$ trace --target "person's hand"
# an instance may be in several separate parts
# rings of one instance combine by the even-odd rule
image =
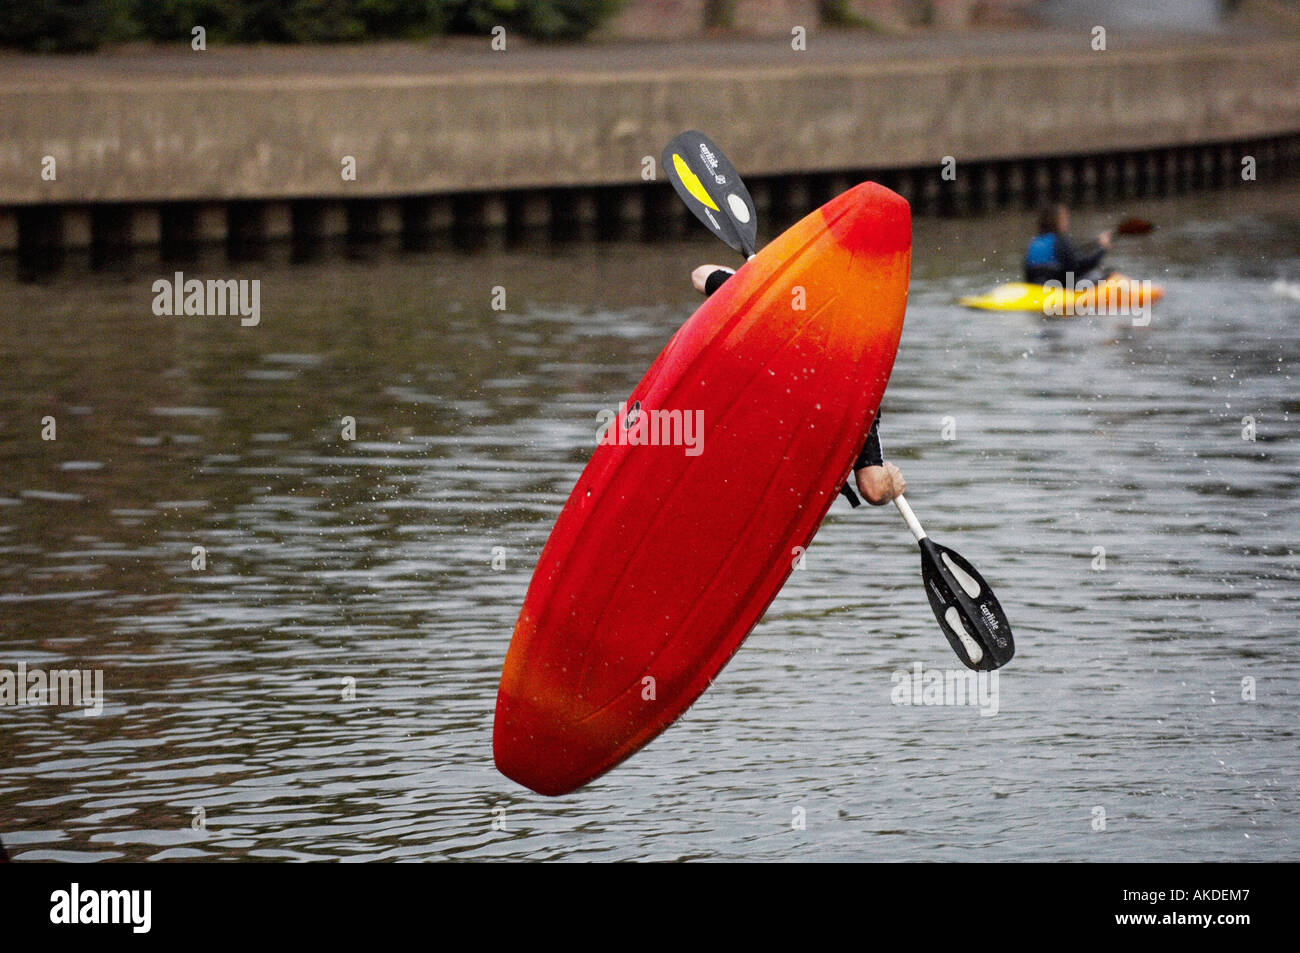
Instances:
[[[1101,248],[1109,250],[1112,242],[1112,234],[1110,230],[1099,233],[1097,240]]]
[[[859,492],[872,505],[883,505],[906,492],[906,483],[901,471],[896,465],[887,462],[882,466],[871,466],[860,469],[855,474]]]
[[[722,266],[713,264],[706,264],[695,268],[692,272],[692,283],[696,290],[703,294],[707,294],[706,283],[708,277],[718,270],[723,270]]]

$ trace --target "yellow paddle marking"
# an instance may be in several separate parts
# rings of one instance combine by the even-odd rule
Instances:
[[[680,155],[673,153],[673,160],[674,168],[690,194],[713,211],[719,211],[718,207],[707,192],[701,182]]]

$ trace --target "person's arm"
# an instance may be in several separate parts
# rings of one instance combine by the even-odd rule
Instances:
[[[696,289],[707,296],[711,295],[736,272],[732,269],[710,264],[697,267],[692,273],[692,283]]]
[[[906,493],[906,483],[900,469],[894,463],[885,463],[880,466],[871,466],[857,472],[856,476],[859,490],[868,503],[877,506],[883,505]]]
[[[879,435],[879,412],[870,429],[865,443],[854,465],[855,478],[860,493],[872,505],[883,505],[906,492],[906,483],[900,470],[896,465],[883,461],[883,449]]]
[[[1073,272],[1077,280],[1099,266],[1106,253],[1106,248],[1100,244],[1086,254],[1082,252],[1067,236],[1059,235],[1057,245],[1057,258],[1063,270],[1067,272]]]
[[[865,443],[856,460],[853,467],[855,471],[869,467],[883,465],[883,450],[879,435],[880,414],[877,413],[869,429]]]

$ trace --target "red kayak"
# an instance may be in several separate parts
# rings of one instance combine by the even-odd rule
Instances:
[[[900,196],[874,183],[864,183],[836,198],[789,229],[737,272],[680,328],[625,402],[630,411],[610,425],[622,429],[597,447],[556,522],[531,581],[506,658],[498,695],[493,742],[496,765],[506,776],[543,795],[563,795],[602,775],[660,734],[700,696],[753,629],[809,544],[853,463],[888,382],[902,328],[909,280],[911,229],[909,206]],[[699,423],[690,446],[659,439],[683,419]]]

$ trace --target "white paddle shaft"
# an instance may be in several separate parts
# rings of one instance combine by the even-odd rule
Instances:
[[[983,649],[967,631],[956,606],[949,606],[942,619],[962,643],[972,664],[979,665],[984,656]],[[905,498],[901,494],[893,500],[919,544],[927,535]],[[979,593],[979,586],[962,570],[950,562],[945,552],[943,557],[947,566],[970,597],[974,598]]]
[[[926,533],[903,495],[899,495],[894,498],[895,503],[915,538],[919,542],[926,537]]]

